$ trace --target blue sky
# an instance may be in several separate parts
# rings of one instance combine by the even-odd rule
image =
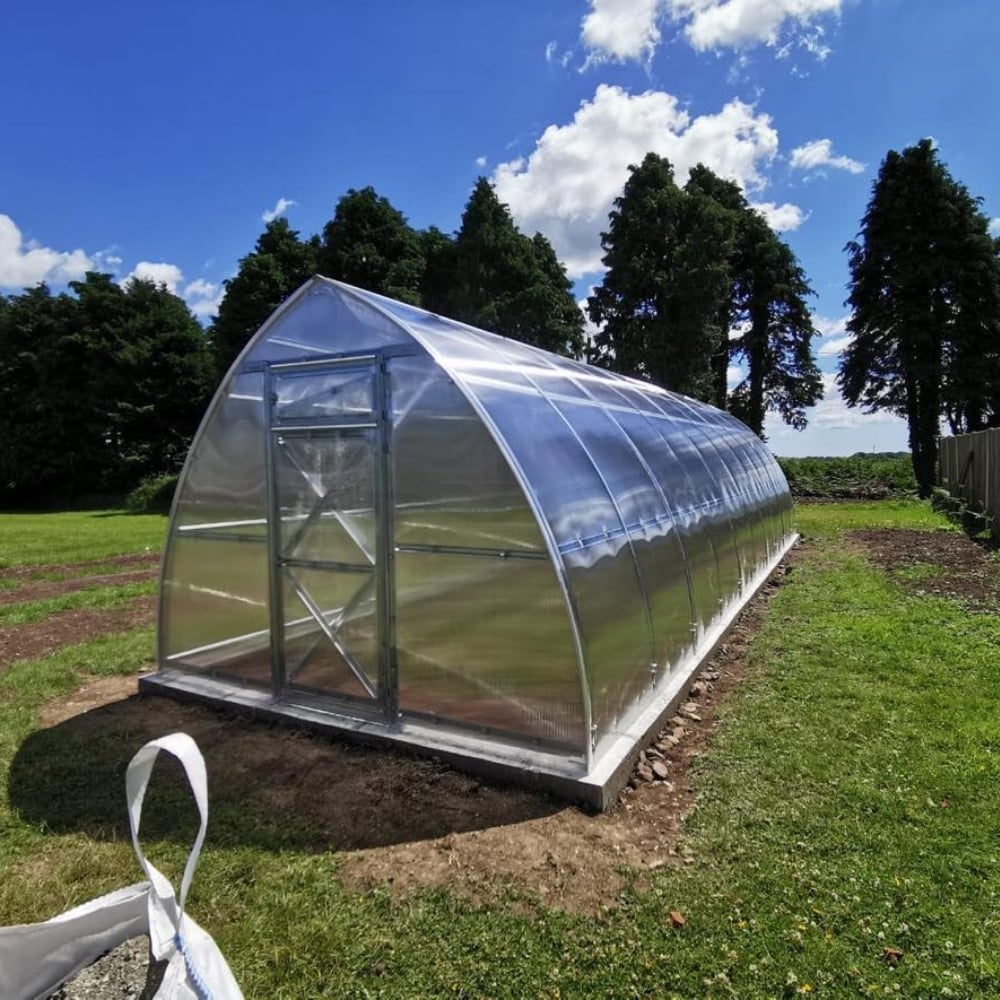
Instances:
[[[1000,111],[995,65],[1000,37],[1000,4],[992,0],[451,0],[277,4],[210,2],[205,3],[8,6],[0,86],[7,96],[0,149],[0,292],[45,279],[55,287],[90,267],[163,279],[207,318],[224,280],[253,245],[265,213],[281,207],[303,233],[318,232],[347,188],[372,184],[418,225],[455,229],[475,176],[489,175],[524,230],[546,232],[569,269],[581,300],[600,277],[598,234],[630,164],[652,148],[675,161],[681,181],[698,160],[739,181],[796,251],[815,289],[821,367],[832,374],[844,336],[846,263],[843,247],[856,231],[884,152],[932,135],[953,174],[984,200],[984,211],[1000,225]],[[827,454],[906,447],[901,421],[846,410],[832,386],[803,434],[769,424],[770,443],[778,454]]]

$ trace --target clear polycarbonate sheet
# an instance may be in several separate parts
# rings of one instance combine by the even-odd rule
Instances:
[[[394,473],[395,541],[397,545],[458,547],[491,550],[544,552],[544,543],[536,520],[521,489],[497,444],[462,392],[428,355],[391,359],[389,367],[393,420],[392,450]]]
[[[254,535],[263,540],[266,530],[266,483],[264,433],[263,381],[259,372],[232,376],[206,420],[179,486],[172,527],[185,535],[204,531]]]
[[[282,553],[285,557],[341,563],[374,564],[376,539],[373,431],[353,429],[279,433],[275,445]]]
[[[578,672],[565,604],[549,559],[487,557],[401,552],[396,555],[396,641],[401,711],[559,744],[580,751],[587,741]]]
[[[164,571],[160,625],[163,653],[169,665],[236,676],[248,683],[270,685],[268,582],[267,550],[265,545],[174,535],[168,547]]]
[[[390,347],[409,342],[409,338],[401,327],[354,295],[328,283],[314,283],[307,287],[266,325],[239,362],[240,368],[260,362],[289,363],[334,354],[357,353]]]
[[[374,378],[370,366],[358,368],[339,365],[333,368],[316,371],[307,368],[279,374],[271,381],[274,395],[274,419],[280,421],[359,416],[371,413],[374,405]]]

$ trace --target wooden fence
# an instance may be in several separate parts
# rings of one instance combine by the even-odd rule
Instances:
[[[990,517],[993,534],[1000,535],[1000,429],[992,429],[973,433],[941,438],[939,444],[939,482],[953,496],[959,497],[977,507]]]

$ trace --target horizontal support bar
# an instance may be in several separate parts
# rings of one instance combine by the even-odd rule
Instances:
[[[267,522],[266,518],[237,520],[218,522],[204,522],[188,525],[182,525],[177,528],[181,532],[194,532],[203,529],[210,529],[214,530],[231,528],[255,526],[259,525],[266,526]]]
[[[185,537],[192,538],[243,543],[263,544],[267,542],[267,534],[254,535],[235,532],[222,531],[206,528],[195,532],[188,532]]]
[[[374,564],[353,564],[330,561],[314,560],[295,558],[279,558],[279,564],[284,567],[295,568],[314,569],[327,571],[372,574],[375,569]]]
[[[335,422],[305,425],[289,424],[282,424],[271,426],[270,431],[274,434],[293,436],[298,433],[331,432],[341,430],[353,430],[376,429],[378,424],[372,421],[371,416],[366,416],[363,420],[355,421],[346,420],[341,417]]]
[[[270,363],[270,370],[276,372],[286,372],[297,369],[307,369],[319,367],[341,367],[356,364],[360,366],[369,366],[377,360],[378,355],[374,354],[359,355],[321,358],[290,362]]]
[[[399,553],[418,554],[438,554],[477,557],[489,557],[507,559],[516,559],[540,561],[548,560],[549,556],[546,552],[525,550],[508,550],[458,546],[438,545],[400,544],[395,547],[395,551]]]

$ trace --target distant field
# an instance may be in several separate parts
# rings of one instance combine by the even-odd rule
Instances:
[[[913,496],[917,493],[910,454],[882,454],[868,455],[861,454],[848,457],[777,458],[794,496],[804,498],[857,499],[874,499]]]

